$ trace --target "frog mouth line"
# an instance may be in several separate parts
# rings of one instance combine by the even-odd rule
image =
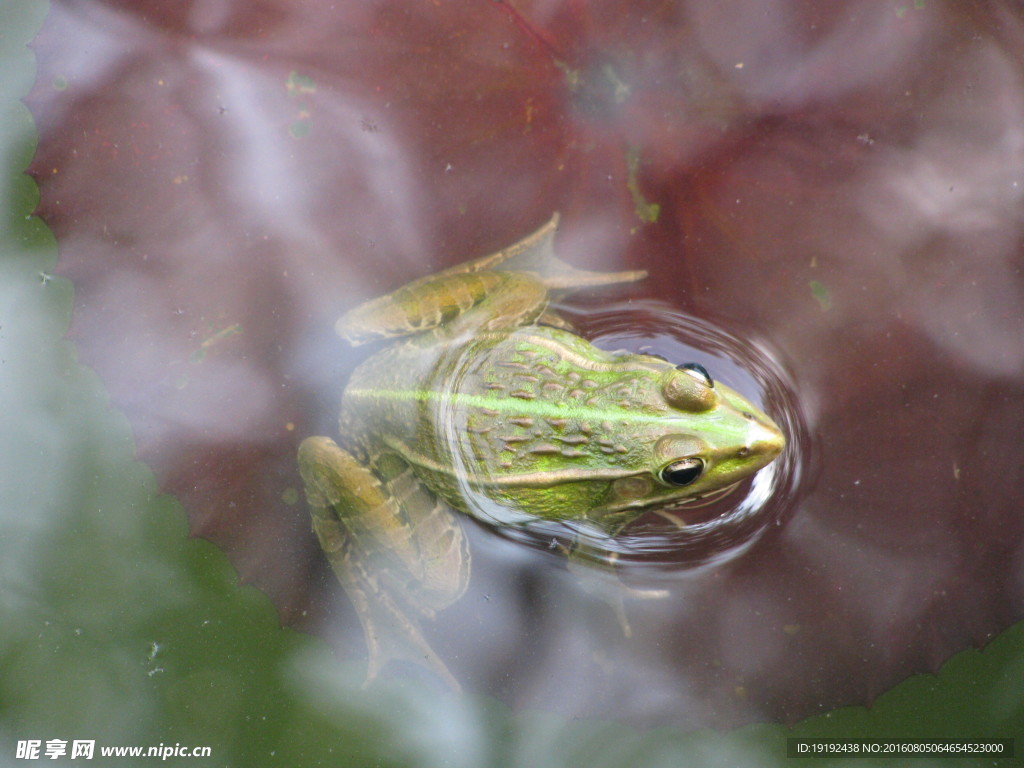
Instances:
[[[683,496],[673,499],[669,496],[652,497],[631,500],[616,504],[607,505],[591,510],[588,514],[588,518],[599,519],[631,510],[644,509],[650,507],[660,507],[652,511],[678,527],[685,528],[688,524],[671,514],[671,510],[677,509],[685,506],[689,510],[698,509],[715,503],[736,489],[742,481],[737,481],[728,486],[712,490],[693,496]]]
[[[410,463],[429,471],[446,475],[461,482],[474,489],[524,487],[544,488],[553,485],[579,481],[579,473],[572,470],[540,472],[495,478],[470,478],[453,466],[446,466],[410,449],[403,441],[390,436],[384,443]],[[664,505],[669,498],[664,495],[631,500],[619,504],[603,506],[592,510],[587,514],[588,518],[598,519],[633,509]],[[728,486],[690,497],[682,496],[670,502],[666,511],[684,506],[695,509],[714,503],[737,488],[741,481],[737,481]],[[612,480],[638,476],[637,471],[611,469],[589,471],[588,477]],[[670,513],[661,516],[683,528],[686,524],[671,516]]]
[[[740,485],[742,481],[737,481],[731,485],[696,496],[681,499],[676,503],[665,508],[655,509],[653,513],[663,518],[667,521],[681,528],[687,527],[688,524],[672,513],[673,510],[684,507],[689,511],[709,506],[718,502],[723,498],[734,492]]]

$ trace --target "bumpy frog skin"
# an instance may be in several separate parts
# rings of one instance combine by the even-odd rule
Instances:
[[[607,353],[566,329],[565,321],[546,310],[550,295],[641,279],[645,272],[596,273],[576,269],[555,258],[552,247],[558,214],[541,229],[506,249],[413,282],[388,295],[356,307],[339,320],[336,330],[353,344],[393,339],[354,371],[343,395],[340,422],[343,449],[328,437],[307,438],[300,447],[299,460],[316,533],[337,576],[357,609],[369,647],[369,681],[390,658],[412,658],[431,667],[454,688],[459,686],[420,633],[412,614],[430,617],[460,597],[468,581],[470,560],[461,528],[449,508],[505,523],[533,519],[588,521],[612,536],[643,512],[672,506],[727,488],[769,464],[784,448],[784,436],[773,422],[739,394],[712,379],[699,364],[675,365],[653,356]]]

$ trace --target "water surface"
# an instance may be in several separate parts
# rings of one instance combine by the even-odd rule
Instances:
[[[735,555],[698,566],[664,547],[626,580],[667,591],[667,597],[629,603],[632,637],[626,637],[601,596],[575,579],[559,558],[469,522],[475,572],[468,593],[427,632],[465,688],[522,707],[689,728],[798,718],[843,704],[863,704],[914,672],[933,670],[958,651],[983,645],[1024,614],[1020,442],[1024,429],[1024,301],[1021,197],[1024,192],[1024,22],[1013,3],[748,3],[724,7],[718,2],[568,3],[223,3],[55,3],[34,45],[40,71],[28,102],[41,137],[31,171],[41,189],[40,212],[60,243],[57,272],[75,285],[71,338],[129,421],[140,456],[188,509],[192,531],[224,548],[240,574],[269,594],[284,621],[333,641],[342,659],[357,665],[364,653],[351,609],[331,579],[311,535],[294,457],[303,436],[334,433],[338,397],[358,356],[330,331],[344,310],[410,280],[513,242],[560,210],[559,254],[586,269],[646,268],[652,278],[619,295],[613,312],[581,304],[585,329],[598,343],[696,360],[767,408],[790,431],[791,448],[755,519],[765,521]],[[741,348],[722,348],[713,338],[737,339]]]

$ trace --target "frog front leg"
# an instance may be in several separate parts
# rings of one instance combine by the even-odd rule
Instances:
[[[424,521],[422,512],[404,510],[391,493],[394,486],[406,482],[399,472],[383,480],[328,437],[312,437],[304,440],[299,449],[299,465],[310,506],[313,528],[337,578],[353,604],[360,619],[368,649],[367,685],[390,660],[404,660],[427,666],[456,691],[461,687],[427,641],[411,613],[429,617],[461,595],[468,577],[468,562],[454,563],[455,574],[434,574],[434,564],[444,560],[443,554],[426,550],[453,546],[456,553],[463,549],[461,528],[451,519],[454,528],[439,535],[436,529],[446,522],[435,520],[431,530]],[[412,489],[402,494],[412,507],[423,503]]]

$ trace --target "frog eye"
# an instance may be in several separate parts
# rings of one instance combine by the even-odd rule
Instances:
[[[667,484],[679,487],[689,485],[700,477],[703,471],[704,463],[700,458],[687,458],[673,462],[662,469],[660,473],[660,479]]]
[[[662,384],[662,393],[669,405],[688,412],[697,413],[708,411],[718,403],[718,393],[713,387],[713,381],[704,367],[696,363],[686,363],[666,371]]]
[[[676,369],[686,372],[695,379],[703,383],[709,388],[714,388],[714,383],[712,378],[706,369],[701,364],[691,362],[678,365]]]

